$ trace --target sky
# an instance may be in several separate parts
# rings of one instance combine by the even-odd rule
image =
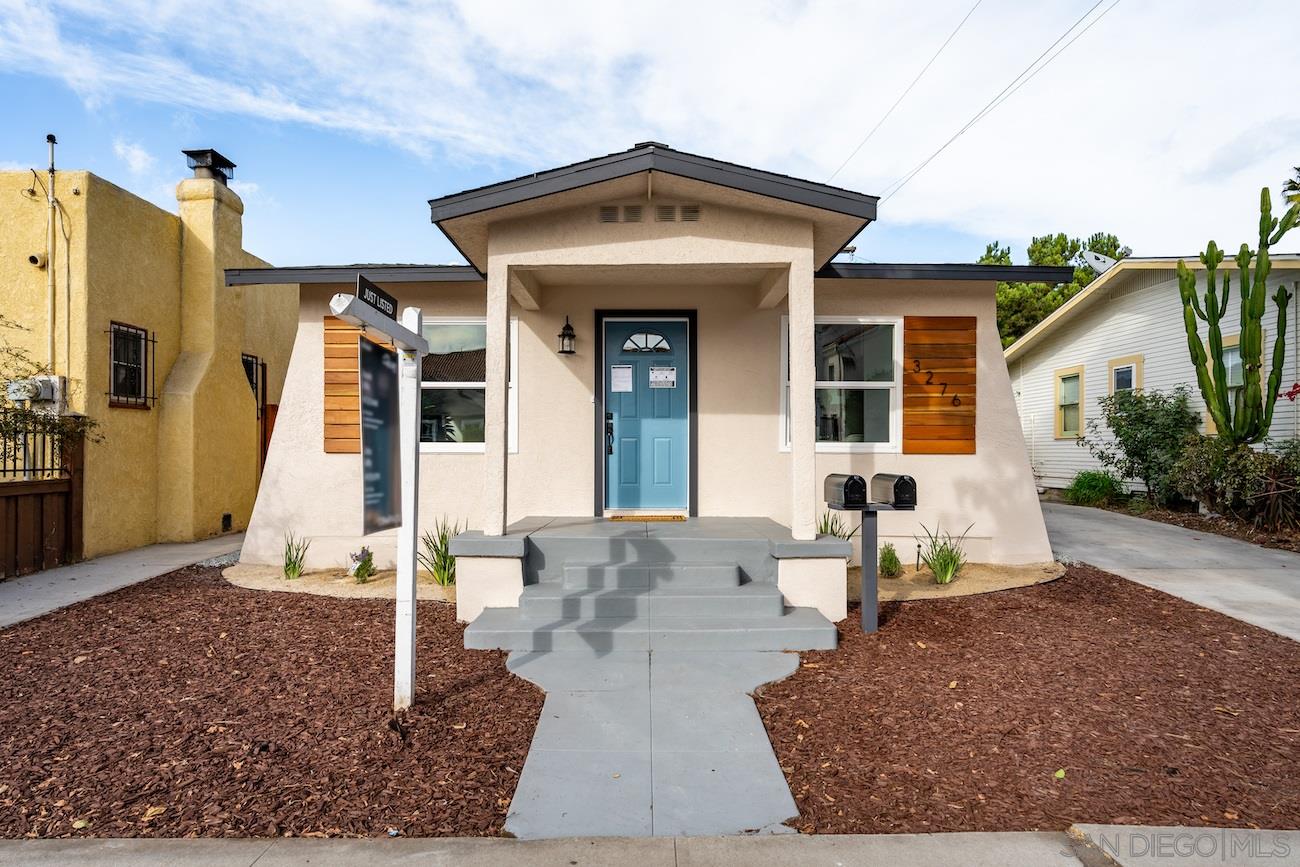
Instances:
[[[212,8],[171,0],[0,0],[0,170],[44,165],[46,133],[57,134],[60,167],[89,170],[174,212],[176,182],[188,174],[181,148],[213,147],[238,163],[234,187],[245,201],[245,248],[278,265],[462,261],[429,220],[427,199],[627,148],[644,141],[875,194],[892,191],[856,244],[858,261],[974,262],[990,240],[1010,244],[1017,262],[1034,234],[1114,232],[1139,255],[1193,255],[1212,238],[1230,250],[1257,237],[1259,189],[1277,190],[1300,162],[1300,51],[1295,47],[1295,0],[1101,0],[856,0],[852,2],[625,2],[286,0],[231,0]],[[961,135],[951,138],[1028,68],[1039,70]],[[1300,252],[1300,229],[1276,249]],[[939,52],[894,110],[886,112]]]

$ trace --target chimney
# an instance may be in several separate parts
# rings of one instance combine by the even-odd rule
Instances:
[[[194,172],[195,178],[216,180],[225,186],[233,177],[235,164],[214,149],[196,149],[181,151],[187,158],[188,165]]]

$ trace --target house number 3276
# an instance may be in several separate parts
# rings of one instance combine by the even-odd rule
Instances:
[[[926,377],[923,385],[930,386],[937,384],[941,387],[941,396],[946,396],[946,392],[949,384],[945,381],[935,382],[935,375],[933,370],[924,369],[920,359],[913,359],[913,373],[924,373]],[[961,406],[961,400],[959,395],[955,394],[951,397],[951,403],[953,407]]]

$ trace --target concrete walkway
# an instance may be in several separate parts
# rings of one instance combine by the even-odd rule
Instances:
[[[128,586],[191,564],[240,551],[243,533],[222,536],[191,543],[159,544],[101,557],[0,582],[0,628],[39,616],[86,599]]]
[[[640,867],[713,867],[730,864],[751,867],[859,867],[865,865],[928,867],[1055,867],[1148,867],[1155,864],[1171,867],[1297,867],[1300,863],[1300,832],[1098,826],[1077,826],[1069,832],[967,833],[925,835],[607,838],[531,841],[473,838],[415,839],[233,839],[229,840],[109,839],[0,841],[0,866],[50,867],[82,863],[111,864],[115,867],[291,867],[349,867],[374,864],[453,865],[460,867],[495,867],[506,864],[530,867],[625,865]]]
[[[1062,561],[1081,561],[1285,636],[1300,641],[1300,554],[1265,548],[1239,540],[1103,510],[1052,503],[1041,504],[1054,554]]]
[[[798,666],[798,653],[748,651],[556,652],[514,652],[507,661],[510,670],[548,692],[504,829],[520,839],[619,836],[629,837],[793,833],[783,822],[799,814],[750,693],[762,684],[789,676]]]

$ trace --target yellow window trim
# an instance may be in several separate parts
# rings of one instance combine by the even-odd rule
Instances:
[[[1112,396],[1115,392],[1114,385],[1114,376],[1116,369],[1129,366],[1133,368],[1133,391],[1142,390],[1143,384],[1143,363],[1144,357],[1141,353],[1112,359],[1108,360],[1108,391]]]
[[[1084,425],[1085,389],[1084,365],[1078,365],[1072,367],[1059,369],[1054,372],[1053,404],[1054,410],[1054,437],[1059,440],[1078,440],[1082,435],[1082,429]],[[1061,385],[1062,379],[1071,376],[1078,376],[1078,392],[1079,420],[1080,431],[1075,432],[1066,432],[1063,427],[1063,414],[1060,403]]]
[[[1218,435],[1217,426],[1211,414],[1207,408],[1203,413],[1204,417],[1205,434],[1208,436]],[[1222,336],[1222,345],[1224,349],[1238,347],[1240,342],[1240,333]],[[1205,348],[1207,357],[1207,369],[1211,362],[1209,355],[1209,347],[1207,344]],[[1267,342],[1267,331],[1262,329],[1262,335],[1265,345]]]

